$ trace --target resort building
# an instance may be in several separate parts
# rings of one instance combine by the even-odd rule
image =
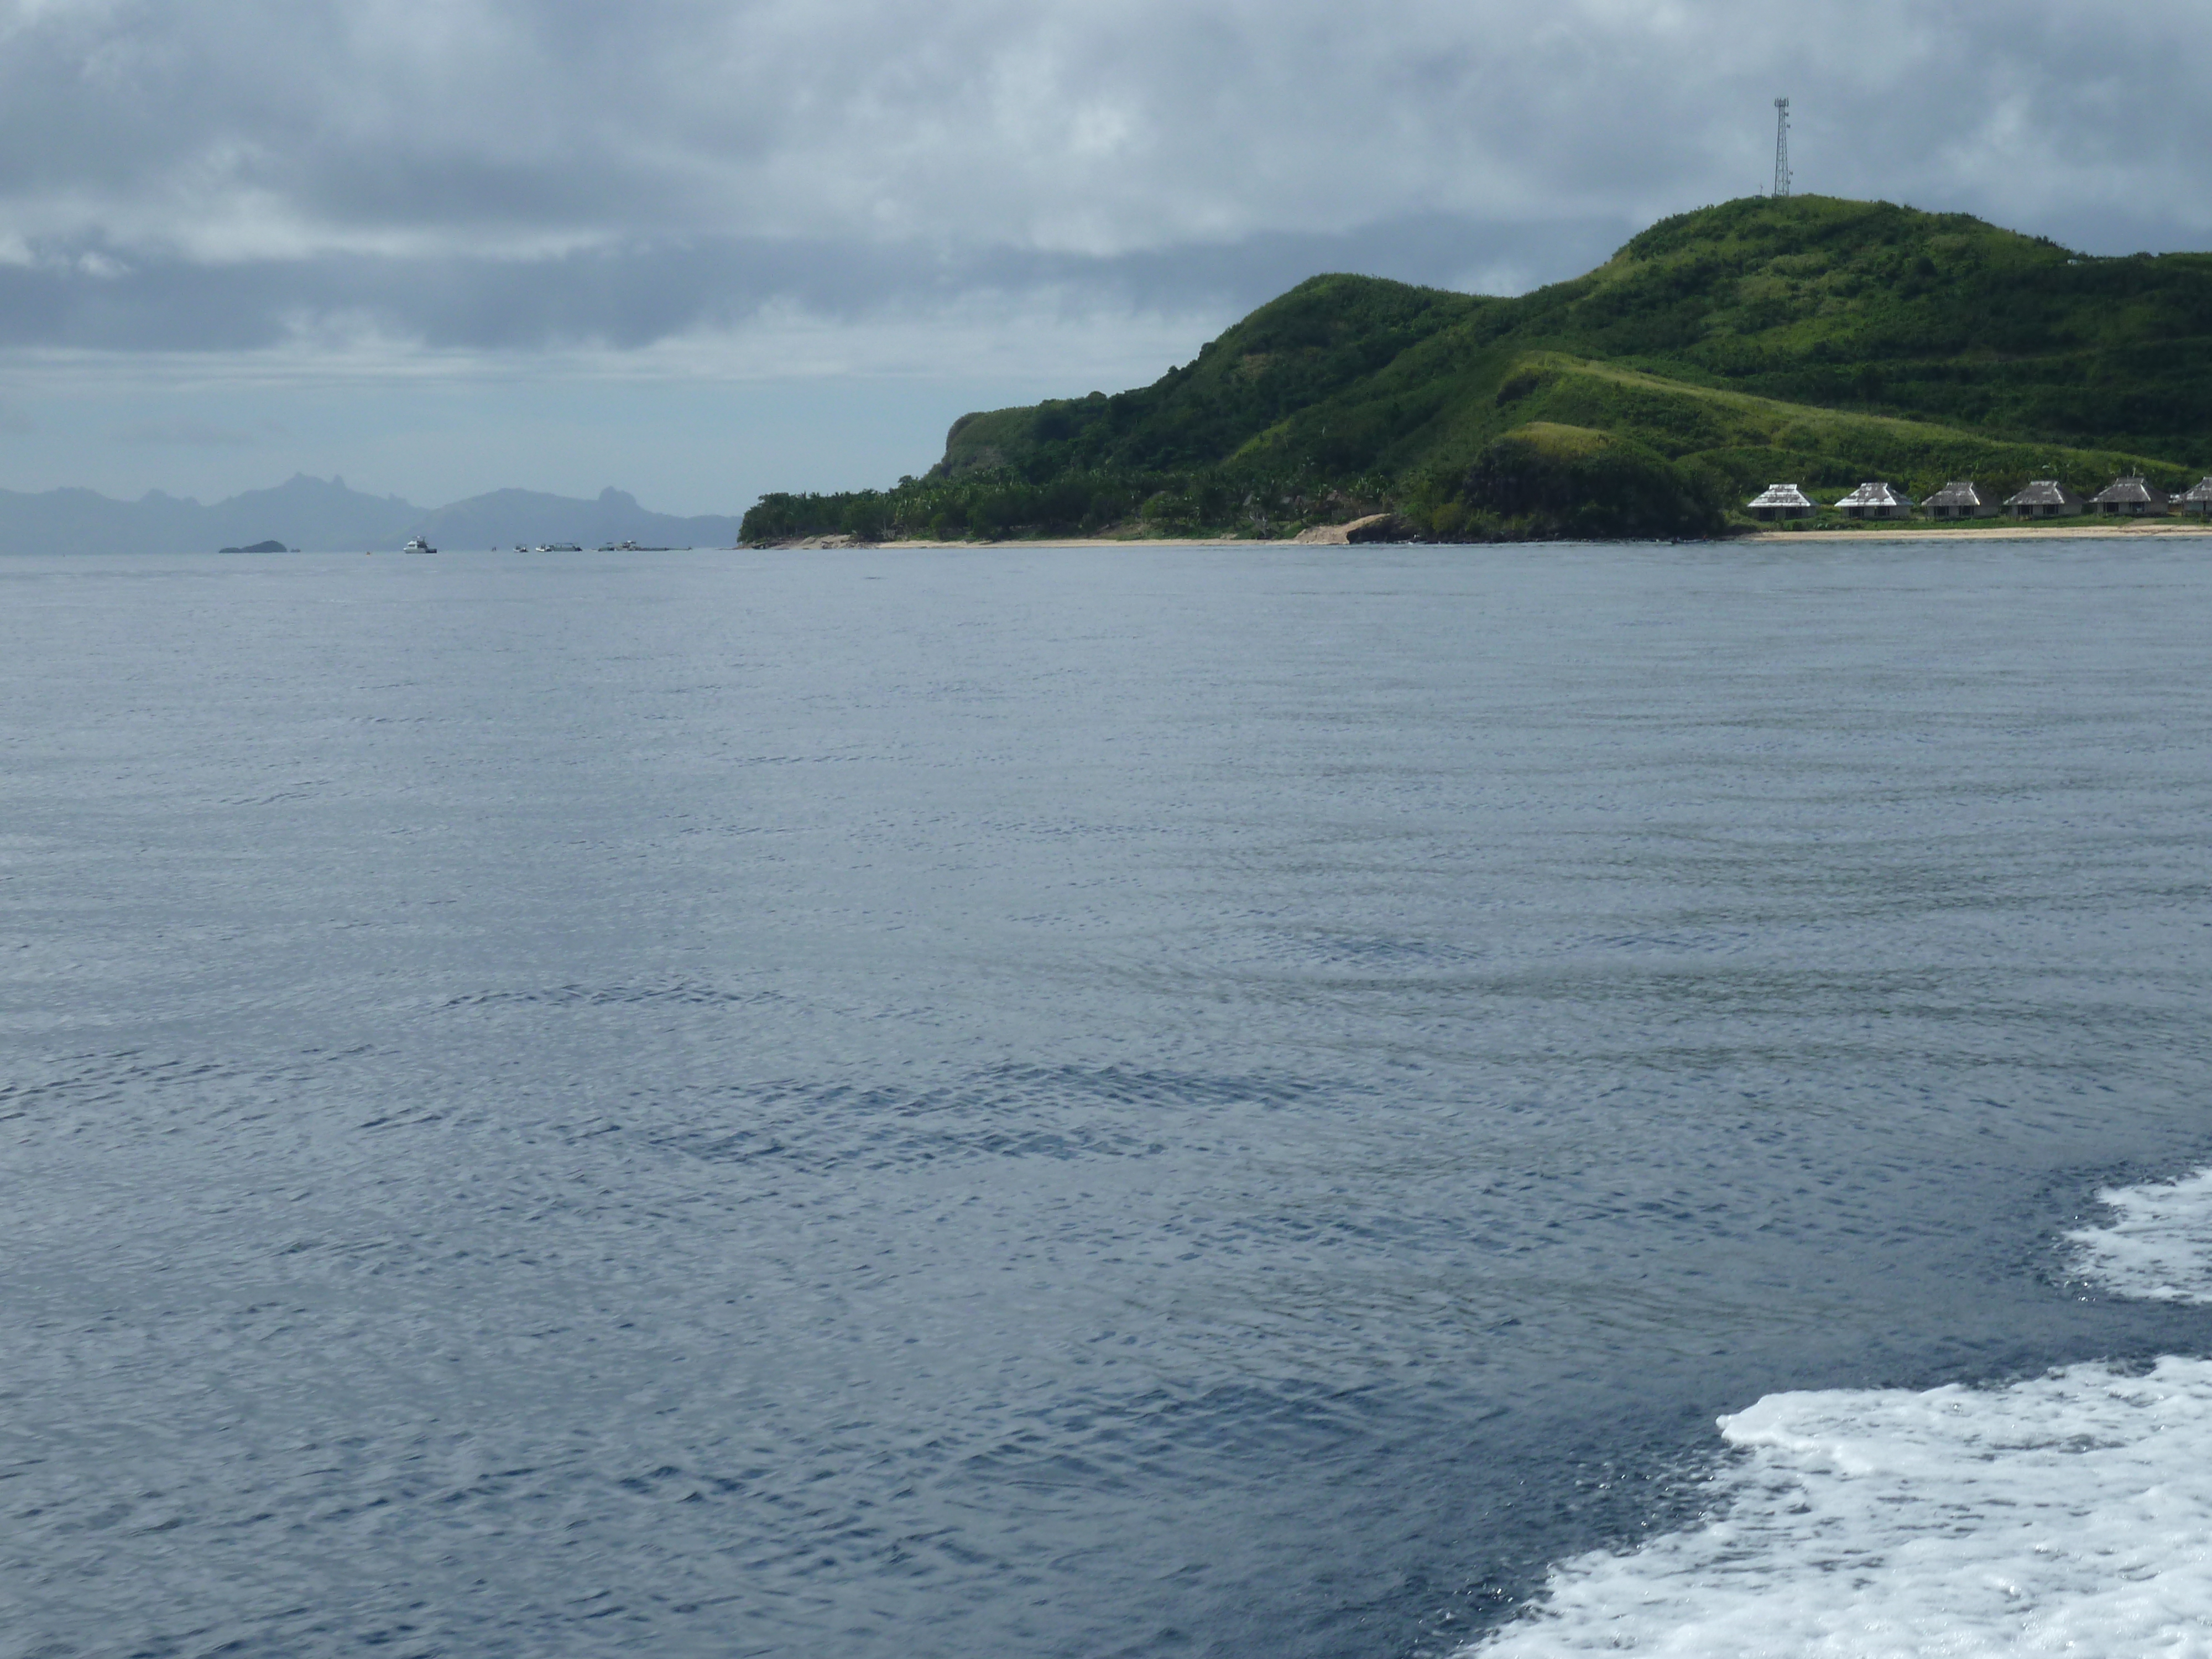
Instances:
[[[2102,513],[2132,516],[2162,515],[2167,511],[2170,497],[2138,475],[2121,477],[2092,499],[2091,505]]]
[[[1837,508],[1846,516],[1856,519],[1900,519],[1908,517],[1914,505],[1910,497],[1885,482],[1867,482],[1837,502]]]
[[[1973,481],[1951,481],[1921,503],[1922,510],[1933,518],[1981,518],[1994,515],[1998,507],[1991,493],[1982,491]]]
[[[2083,498],[2057,480],[2032,480],[2022,490],[2008,498],[2002,505],[2016,518],[2050,518],[2079,513],[2084,507]]]
[[[2177,506],[2184,512],[2195,510],[2203,516],[2212,516],[2212,475],[2208,475],[2189,490],[2174,498]]]
[[[1747,503],[1747,508],[1756,519],[1770,521],[1812,517],[1815,509],[1814,503],[1793,483],[1771,483],[1761,495]]]

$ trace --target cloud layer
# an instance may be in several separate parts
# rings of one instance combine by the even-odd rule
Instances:
[[[230,351],[331,337],[510,350],[586,343],[629,349],[788,310],[829,317],[927,310],[981,293],[1056,295],[1061,304],[1175,313],[1249,301],[1314,268],[1346,265],[1463,285],[1516,286],[1576,270],[1653,216],[1758,189],[1767,172],[1771,95],[1794,96],[1799,188],[1964,208],[2092,246],[2185,246],[2212,231],[2201,158],[2212,151],[2212,114],[2194,85],[2195,7],[2151,0],[2123,14],[2070,0],[1772,6],[1697,0],[1388,0],[1354,9],[1328,0],[641,0],[620,8],[580,0],[0,0],[0,346]]]
[[[2197,6],[2149,0],[2122,11],[2079,0],[1814,0],[1790,8],[1732,0],[0,0],[0,487],[222,495],[305,471],[434,501],[514,483],[577,495],[614,483],[681,512],[736,511],[762,489],[878,483],[935,459],[947,423],[966,410],[1147,382],[1252,305],[1322,269],[1507,293],[1584,270],[1655,217],[1763,189],[1771,169],[1771,97],[1794,98],[1798,188],[1972,211],[2100,252],[2212,244],[2212,105],[2197,88]]]

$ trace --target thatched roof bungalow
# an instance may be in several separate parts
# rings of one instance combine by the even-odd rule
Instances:
[[[1761,495],[1746,504],[1754,518],[1768,521],[1811,517],[1816,506],[1795,483],[1771,483]]]
[[[2033,480],[2021,490],[2006,500],[2002,505],[2016,518],[2049,518],[2081,512],[2084,505],[2083,498],[2057,479]]]
[[[1983,492],[1974,482],[1954,480],[1921,502],[1922,510],[1933,518],[1981,518],[1993,515],[1998,507],[1991,492]]]
[[[1901,519],[1908,517],[1914,504],[1909,496],[1885,482],[1865,482],[1835,504],[1846,517],[1859,519]]]
[[[2193,509],[2206,516],[2212,516],[2212,475],[2208,475],[2197,484],[2174,499],[2177,505],[2185,512]]]
[[[2163,515],[2168,507],[2170,499],[2163,490],[2150,485],[2141,475],[2121,477],[2092,499],[2091,505],[2102,513],[2133,516]]]

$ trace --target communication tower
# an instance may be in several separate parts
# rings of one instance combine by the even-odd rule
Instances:
[[[1790,99],[1779,96],[1773,100],[1777,114],[1777,137],[1773,196],[1786,198],[1790,193],[1790,171],[1789,155]]]

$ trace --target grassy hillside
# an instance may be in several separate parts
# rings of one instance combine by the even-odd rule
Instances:
[[[2094,259],[1966,217],[1819,198],[1741,200],[1662,222],[1589,275],[1515,299],[1480,298],[1347,275],[1317,276],[1262,307],[1147,388],[963,416],[930,476],[881,493],[765,497],[745,522],[753,540],[811,533],[1048,534],[1133,524],[1161,532],[1272,533],[1388,507],[1436,535],[1710,533],[1747,494],[1778,478],[1827,489],[1884,477],[1923,495],[1950,477],[1971,477],[2008,491],[2029,477],[2057,476],[2089,492],[2127,470],[2179,486],[2212,465],[2212,254]]]
[[[1050,472],[1106,468],[1143,473],[1222,463],[1275,424],[1302,411],[1325,407],[1351,394],[1418,345],[1504,302],[1372,278],[1331,274],[1313,278],[1262,307],[1202,348],[1198,358],[1141,390],[963,416],[950,431],[942,471],[951,476],[1005,465],[1040,464]]]

